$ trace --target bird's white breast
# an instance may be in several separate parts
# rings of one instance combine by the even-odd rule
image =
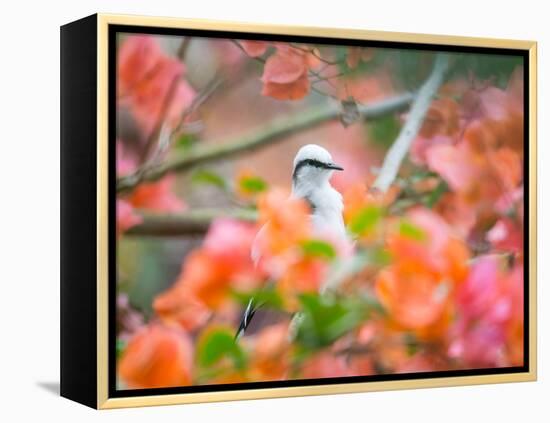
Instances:
[[[311,216],[314,229],[318,235],[322,235],[335,236],[339,238],[346,239],[346,234],[342,214],[343,208],[342,195],[328,184],[322,188],[309,193],[307,197],[314,210]]]

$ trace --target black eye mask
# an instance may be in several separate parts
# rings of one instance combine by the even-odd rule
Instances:
[[[299,170],[303,167],[307,166],[311,166],[317,168],[336,170],[343,170],[342,167],[334,163],[327,163],[314,159],[304,159],[297,163],[292,176],[293,180],[295,180],[298,174]]]

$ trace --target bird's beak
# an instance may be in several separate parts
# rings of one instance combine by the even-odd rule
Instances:
[[[345,169],[339,165],[335,163],[329,163],[328,165],[327,163],[327,168],[330,169],[341,171],[342,171]]]

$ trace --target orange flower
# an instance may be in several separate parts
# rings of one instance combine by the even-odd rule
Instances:
[[[211,309],[219,309],[225,304],[232,289],[239,291],[247,291],[257,287],[263,282],[263,276],[255,269],[250,256],[251,245],[255,234],[255,229],[254,225],[229,219],[220,219],[213,222],[205,239],[202,248],[196,249],[187,256],[182,267],[182,271],[176,283],[180,287],[166,297],[160,297],[157,304],[160,309],[165,311],[172,310],[167,313],[173,317],[173,311],[181,318],[180,312],[184,312],[180,307],[189,307],[191,302],[198,306],[202,304]],[[178,300],[183,302],[178,306]]]
[[[158,324],[151,324],[139,331],[132,337],[118,364],[118,371],[121,379],[126,383],[129,388],[149,388],[172,387],[192,384],[192,345],[186,333]]]
[[[260,196],[258,203],[259,215],[259,222],[264,224],[262,235],[258,241],[260,242],[259,248],[264,255],[277,255],[285,252],[299,244],[299,242],[309,238],[311,231],[311,225],[309,215],[309,208],[303,200],[294,198],[289,198],[285,191],[278,189],[274,189]]]
[[[315,293],[319,291],[321,283],[325,278],[329,269],[327,262],[320,259],[302,257],[294,263],[289,263],[279,280],[277,285],[277,289],[282,295],[282,297],[285,301],[286,308],[289,310],[297,310],[299,304],[298,299],[298,295],[305,293]]]
[[[403,327],[409,329],[422,329],[435,323],[442,314],[447,304],[447,288],[444,282],[438,280],[436,275],[421,267],[409,268],[403,267],[391,267],[380,272],[376,285],[376,290],[379,298],[388,310],[392,318]]]
[[[440,278],[449,279],[450,282],[459,283],[467,276],[467,262],[469,258],[469,252],[465,244],[455,236],[452,230],[440,216],[428,209],[419,207],[409,211],[408,216],[412,226],[400,224],[394,234],[387,237],[388,249],[398,264],[412,268],[424,269],[435,274]]]
[[[175,323],[187,330],[191,331],[205,324],[211,315],[211,311],[207,308],[205,304],[194,295],[190,291],[184,284],[176,283],[168,290],[162,293],[155,298],[153,304],[153,308],[158,316],[167,324]]]
[[[393,185],[384,193],[373,190],[369,190],[367,184],[361,182],[357,182],[348,188],[343,194],[344,210],[344,219],[347,224],[359,213],[366,208],[371,207],[379,207],[383,208],[387,207],[393,203],[397,197],[400,191],[400,187]]]
[[[212,309],[216,309],[222,306],[226,299],[229,292],[231,280],[230,277],[230,268],[212,259],[210,255],[203,250],[196,250],[187,256],[182,274],[180,277],[180,283],[189,289],[191,293],[208,307]]]
[[[253,379],[264,380],[281,380],[285,378],[289,369],[290,361],[290,344],[288,338],[288,325],[286,322],[269,326],[263,329],[257,336],[254,341],[254,348],[252,368],[252,372],[256,375]]]
[[[450,316],[448,307],[451,302],[451,295],[456,284],[462,282],[468,274],[467,261],[470,255],[463,242],[453,236],[451,230],[439,216],[426,209],[418,208],[409,212],[409,217],[413,226],[402,227],[388,238],[388,248],[394,260],[391,265],[379,273],[376,283],[376,292],[392,318],[401,327],[417,331],[418,336],[429,337],[439,335],[447,326]]]

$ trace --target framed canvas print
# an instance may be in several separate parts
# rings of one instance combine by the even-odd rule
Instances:
[[[291,27],[99,14],[61,27],[61,395],[95,408],[105,408],[536,380],[536,42],[301,27]]]

